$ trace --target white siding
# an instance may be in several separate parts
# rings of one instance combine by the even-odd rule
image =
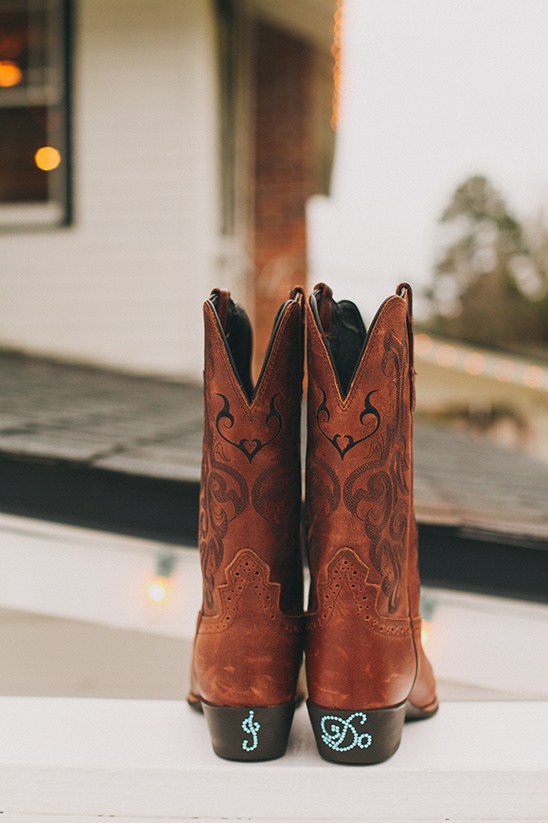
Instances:
[[[74,169],[75,221],[73,227],[51,231],[6,233],[0,238],[0,345],[39,353],[139,371],[198,378],[202,367],[202,301],[214,284],[218,203],[216,66],[214,20],[210,0],[80,0],[77,11],[74,99]]]

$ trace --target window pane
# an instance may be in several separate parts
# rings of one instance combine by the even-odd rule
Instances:
[[[27,10],[28,3],[12,2],[0,3],[0,88],[9,88],[40,84],[45,81],[48,21],[48,14],[46,9],[34,4],[32,11]],[[21,10],[14,10],[18,5]]]
[[[13,220],[19,225],[25,222],[25,203],[30,207],[31,223],[37,217],[36,206],[49,208],[54,202],[60,209],[55,214],[66,214],[68,169],[66,126],[66,68],[64,64],[67,51],[65,24],[69,15],[68,0],[0,0],[0,224],[7,225]]]
[[[35,160],[36,151],[48,144],[47,135],[47,110],[44,106],[34,108],[0,109],[0,202],[33,202],[46,201],[48,197],[48,184],[47,175],[52,173],[38,169]]]

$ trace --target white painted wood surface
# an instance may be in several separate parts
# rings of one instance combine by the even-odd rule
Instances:
[[[400,749],[389,762],[371,767],[351,767],[326,763],[317,755],[305,708],[297,711],[287,756],[275,762],[242,765],[217,759],[211,750],[204,718],[192,712],[184,702],[37,698],[0,698],[0,808],[2,821],[85,821],[108,815],[119,821],[151,821],[173,819],[292,821],[297,820],[370,821],[466,821],[548,820],[548,702],[450,703],[443,705],[438,715],[427,722],[407,724]]]
[[[197,614],[201,604],[202,588],[199,558],[196,548],[177,548],[161,542],[80,528],[29,518],[0,514],[0,608],[8,609],[124,629],[189,639],[193,637]],[[168,597],[160,603],[154,603],[146,592],[156,573],[158,558],[167,553],[175,555],[176,563],[170,580]]]

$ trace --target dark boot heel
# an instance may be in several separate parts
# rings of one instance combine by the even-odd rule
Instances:
[[[349,711],[323,708],[315,705],[308,701],[307,705],[320,755],[329,761],[352,764],[368,764],[382,762],[392,756],[399,746],[406,712],[405,703],[390,708]]]
[[[202,701],[202,705],[207,721],[214,751],[220,757],[231,760],[246,761],[259,761],[279,758],[285,753],[295,707],[294,703],[277,707],[256,707],[248,708],[215,706]]]

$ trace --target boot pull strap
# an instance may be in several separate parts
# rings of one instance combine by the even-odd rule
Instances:
[[[320,290],[322,291],[319,310],[319,316],[323,331],[326,337],[329,336],[331,326],[332,312],[332,289],[324,283],[320,283],[315,286],[315,290]]]
[[[216,288],[212,290],[212,295],[217,295],[218,299],[216,309],[222,328],[226,332],[230,295],[229,289],[221,288]]]
[[[401,282],[396,289],[396,294],[405,300],[407,312],[407,325],[409,349],[409,368],[410,390],[410,406],[412,413],[415,408],[415,382],[414,355],[413,309],[413,295],[411,286],[405,282]]]
[[[305,293],[303,288],[299,286],[295,286],[290,290],[289,297],[290,300],[298,300],[302,303],[303,298]]]

